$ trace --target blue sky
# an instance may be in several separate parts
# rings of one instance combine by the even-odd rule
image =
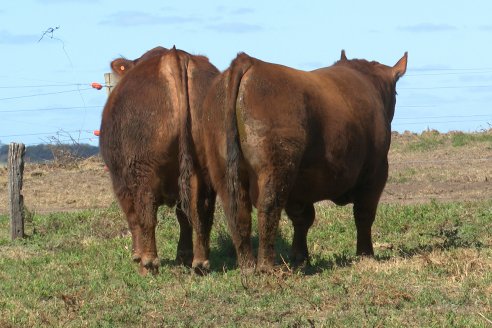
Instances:
[[[91,82],[104,82],[103,74],[109,71],[109,62],[120,55],[131,59],[156,46],[175,47],[197,54],[204,54],[221,70],[225,69],[238,52],[243,51],[260,59],[306,70],[332,65],[339,58],[341,49],[345,49],[349,58],[364,58],[393,66],[406,50],[410,53],[407,74],[399,81],[396,113],[392,126],[393,130],[419,132],[426,129],[476,131],[492,128],[492,2],[487,0],[463,2],[447,1],[305,1],[144,1],[80,0],[21,0],[1,2],[0,7],[0,46],[2,65],[0,76],[0,141],[5,144],[14,141],[30,145],[46,142],[58,134],[60,140],[78,139],[82,142],[98,145],[92,131],[99,128],[102,108],[106,100],[106,92],[89,88]],[[53,33],[43,34],[48,28],[57,28]]]

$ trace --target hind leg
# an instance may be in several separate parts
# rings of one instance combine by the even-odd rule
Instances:
[[[138,223],[138,217],[135,211],[134,202],[134,198],[129,195],[129,193],[120,193],[117,197],[119,201],[121,207],[126,216],[132,239],[132,261],[139,263],[141,259],[141,244],[140,246],[141,232],[140,226]]]
[[[258,271],[263,272],[271,271],[275,262],[275,249],[274,245],[281,212],[281,207],[273,203],[267,204],[263,204],[258,209],[258,227],[259,241],[257,267]]]
[[[177,248],[176,258],[176,262],[183,265],[190,266],[192,265],[193,255],[193,246],[192,235],[193,231],[192,227],[188,218],[182,210],[179,203],[175,210],[176,215],[180,228],[180,235]]]
[[[370,256],[374,255],[373,247],[372,243],[371,232],[372,225],[374,221],[378,202],[371,199],[362,198],[357,201],[355,201],[353,209],[357,232],[357,238],[356,255],[365,255]]]
[[[259,242],[257,266],[259,271],[269,271],[273,268],[275,259],[275,249],[274,245],[281,213],[283,207],[284,207],[288,189],[287,174],[280,174],[277,172],[270,172],[261,176],[259,183],[259,195],[257,203],[258,215],[258,226]]]
[[[251,239],[252,219],[251,217],[252,205],[246,190],[242,184],[238,191],[239,193],[235,208],[231,200],[226,192],[219,192],[219,195],[222,199],[227,220],[228,229],[235,247],[238,265],[243,270],[248,270],[254,268],[256,262],[254,257]]]
[[[309,262],[309,257],[307,243],[307,234],[315,219],[315,212],[313,204],[305,204],[292,202],[287,204],[285,210],[290,220],[292,221],[294,229],[294,233],[290,257],[293,265],[296,266],[304,264],[305,262]]]
[[[158,205],[156,201],[154,193],[150,190],[142,188],[137,192],[137,196],[135,202],[135,207],[136,211],[139,215],[139,222],[138,222],[141,233],[139,240],[140,250],[141,255],[140,268],[141,275],[150,272],[154,274],[158,273],[159,261],[157,254],[155,231],[157,223],[157,211]]]
[[[372,225],[375,219],[378,203],[387,178],[387,161],[386,164],[381,166],[381,171],[378,177],[358,191],[354,200],[353,212],[357,231],[357,239],[356,254],[364,256],[373,256],[374,254],[372,242],[371,231]]]
[[[192,202],[191,207],[193,228],[195,233],[193,247],[193,259],[192,266],[198,274],[202,274],[206,272],[210,269],[209,259],[210,251],[210,235],[213,222],[213,217],[214,213],[216,196],[215,192],[208,187],[196,176],[192,179]]]

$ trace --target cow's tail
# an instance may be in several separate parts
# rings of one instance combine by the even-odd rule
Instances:
[[[237,119],[236,106],[240,85],[242,78],[246,72],[253,64],[253,59],[244,53],[240,53],[232,62],[226,79],[227,87],[226,85],[225,118],[226,144],[227,149],[226,164],[226,181],[228,196],[229,223],[232,224],[232,228],[236,230],[238,215],[238,203],[241,196],[239,188],[240,180],[240,167],[241,151],[240,138]]]
[[[174,46],[171,51],[176,61],[176,66],[173,72],[178,98],[179,135],[179,171],[180,173],[178,182],[179,188],[180,204],[181,210],[185,213],[189,220],[191,219],[190,212],[191,188],[191,177],[193,173],[194,166],[191,143],[192,136],[191,135],[190,109],[188,83],[188,68],[189,56],[183,53],[179,53]]]

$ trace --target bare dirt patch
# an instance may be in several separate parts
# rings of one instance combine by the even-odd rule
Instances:
[[[457,133],[440,134],[434,131],[428,131],[421,134],[406,133],[402,134],[394,133],[389,155],[390,175],[381,201],[387,203],[419,203],[432,201],[462,201],[492,198],[492,129],[481,133],[469,134]],[[114,200],[109,174],[105,170],[100,158],[95,157],[77,163],[69,167],[57,167],[51,164],[27,164],[25,168],[23,193],[27,210],[39,213],[108,207]],[[0,166],[0,213],[8,213],[7,182],[7,169]]]
[[[79,162],[69,167],[59,167],[49,164],[25,164],[23,190],[24,202],[28,210],[32,212],[41,213],[63,211],[70,211],[82,209],[108,207],[114,200],[113,193],[108,172],[104,172],[104,166],[102,162],[99,158],[92,158]],[[0,171],[0,213],[6,213],[8,210],[7,169],[3,167]]]
[[[382,197],[383,202],[415,203],[426,202],[431,200],[448,201],[490,199],[492,195],[492,130],[477,134],[465,134],[470,137],[465,141],[458,142],[463,134],[458,132],[445,134],[440,134],[434,131],[429,131],[419,135],[409,133],[393,135],[393,141],[389,154],[390,172],[388,182]]]

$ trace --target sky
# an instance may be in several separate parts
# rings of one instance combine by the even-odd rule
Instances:
[[[340,50],[345,49],[348,58],[362,58],[393,66],[408,51],[408,65],[406,75],[398,81],[396,111],[391,130],[402,132],[406,130],[419,133],[430,128],[444,132],[455,130],[470,132],[492,129],[492,0],[465,1],[349,1],[314,0],[310,1],[146,1],[80,0],[18,0],[1,2],[0,7],[0,143],[21,142],[30,145],[42,143],[75,141],[95,145],[99,143],[92,131],[99,129],[102,109],[107,98],[106,91],[91,88],[92,81],[104,84],[104,73],[108,72],[111,60],[123,56],[132,60],[155,46],[176,47],[191,53],[205,55],[221,70],[225,70],[238,52],[245,52],[256,58],[304,70],[310,70],[331,65],[340,58]]]

